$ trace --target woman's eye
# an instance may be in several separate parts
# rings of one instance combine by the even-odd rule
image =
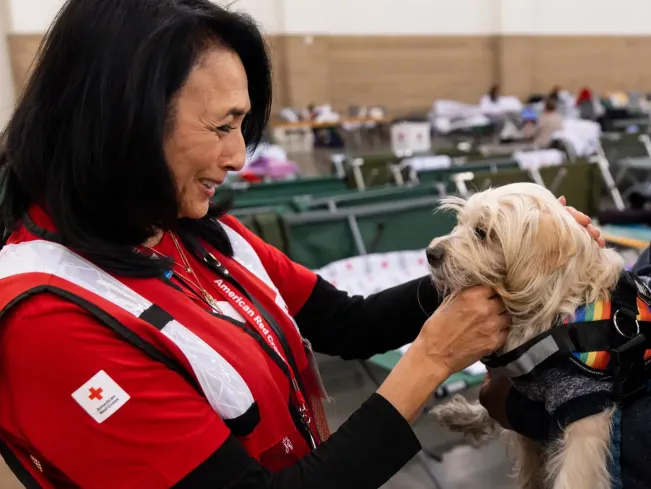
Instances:
[[[227,125],[223,125],[216,128],[215,132],[229,133],[236,128],[234,128],[234,127],[229,124],[225,124]]]
[[[486,239],[486,230],[480,227],[476,227],[475,229],[475,233],[479,239],[483,241],[484,240]]]

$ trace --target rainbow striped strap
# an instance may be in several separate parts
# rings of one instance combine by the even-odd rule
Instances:
[[[574,324],[579,325],[583,323],[587,323],[612,319],[612,303],[608,300],[603,299],[594,303],[580,307],[576,312]],[[611,358],[609,351],[594,351],[592,352],[572,352],[573,357],[586,366],[595,370],[605,370],[609,367]],[[637,320],[640,322],[651,322],[651,309],[639,296],[637,299]],[[645,360],[651,359],[651,350],[645,351]],[[567,319],[564,323],[569,323]]]

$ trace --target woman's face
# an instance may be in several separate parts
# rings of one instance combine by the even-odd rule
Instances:
[[[240,171],[245,162],[246,148],[241,129],[243,120],[250,107],[246,72],[239,57],[232,52],[222,48],[211,48],[193,70],[178,95],[173,128],[165,143],[164,149],[167,162],[175,180],[178,194],[179,218],[200,218],[206,215],[216,188],[224,182],[228,171]]]

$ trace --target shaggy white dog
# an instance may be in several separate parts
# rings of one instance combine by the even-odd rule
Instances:
[[[445,198],[442,207],[458,212],[458,224],[450,234],[433,240],[429,248],[433,279],[440,290],[452,295],[467,287],[481,284],[493,287],[501,297],[513,320],[504,352],[510,351],[549,329],[561,318],[571,318],[580,305],[593,303],[602,298],[607,299],[623,269],[622,259],[615,251],[599,247],[549,191],[535,184],[518,183],[474,194],[467,201],[457,198]],[[549,487],[556,489],[607,489],[611,488],[608,470],[611,418],[614,410],[610,409],[569,425],[558,440],[546,448],[511,432],[503,432],[515,458],[520,487],[530,489]],[[433,412],[442,424],[478,440],[488,438],[502,431],[481,405],[468,403],[463,397],[457,396],[452,401],[437,408]]]

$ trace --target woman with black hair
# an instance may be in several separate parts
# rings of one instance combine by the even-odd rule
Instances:
[[[418,417],[426,400],[447,377],[502,345],[509,320],[499,299],[486,288],[473,288],[442,304],[428,280],[420,279],[365,299],[348,296],[257,238],[227,213],[229,203],[209,204],[228,173],[243,168],[246,146],[258,144],[270,113],[271,71],[265,44],[253,21],[203,0],[68,0],[47,35],[28,85],[2,138],[0,219],[5,243],[0,255],[0,453],[27,488],[311,488],[378,488],[421,448],[409,425]],[[324,395],[309,342],[317,351],[346,358],[362,358],[414,342],[387,380],[333,436],[329,435],[320,403]]]

